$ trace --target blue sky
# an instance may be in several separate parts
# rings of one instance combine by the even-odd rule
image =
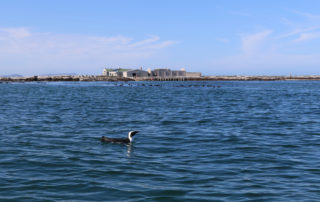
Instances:
[[[173,69],[184,68],[188,71],[199,71],[206,75],[301,75],[320,74],[320,1],[316,0],[297,1],[293,0],[242,1],[213,1],[189,1],[185,0],[167,1],[144,1],[140,0],[130,1],[100,1],[96,0],[88,1],[38,1],[30,0],[26,1],[2,0],[0,8],[0,75],[13,74],[33,75],[38,74],[61,73],[100,74],[103,67],[150,68],[166,67]]]

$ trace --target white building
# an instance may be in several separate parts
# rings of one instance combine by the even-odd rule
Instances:
[[[113,71],[113,69],[109,69],[105,68],[103,70],[103,75],[105,76],[109,76],[109,72]]]
[[[116,77],[123,77],[123,73],[129,70],[130,69],[124,69],[120,68],[116,69],[109,69],[105,68],[103,71],[103,75],[105,76]]]
[[[186,77],[193,78],[197,77],[201,77],[201,73],[199,72],[186,72]]]
[[[137,70],[132,70],[124,71],[123,73],[123,77],[129,77],[133,78],[138,77],[149,77],[149,73],[146,71],[139,69],[135,69]]]
[[[116,69],[109,69],[105,68],[103,71],[103,75],[105,76],[116,77],[127,77],[132,78],[141,77],[145,77],[166,78],[182,78],[186,77],[191,78],[201,77],[201,73],[199,72],[186,72],[184,68],[180,70],[171,70],[167,68],[150,70],[150,68],[146,71],[142,70],[142,68],[138,69],[124,69],[120,68]]]
[[[185,77],[186,75],[186,71],[184,69],[178,70],[162,69],[156,69],[152,71],[152,76],[155,77],[162,77],[160,78],[169,77]]]

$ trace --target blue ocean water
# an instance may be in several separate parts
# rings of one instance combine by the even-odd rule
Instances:
[[[220,82],[134,82],[130,83],[86,82],[20,83],[0,84],[0,201],[6,201],[199,201],[320,201],[320,81],[231,82]],[[129,130],[139,130],[133,144],[127,145],[100,143],[100,136],[126,137]]]

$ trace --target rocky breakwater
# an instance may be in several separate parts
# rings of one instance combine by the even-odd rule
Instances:
[[[224,80],[229,81],[227,80],[234,81],[268,81],[287,80],[320,80],[320,75],[310,75],[306,76],[213,76],[201,77],[200,80]]]
[[[60,76],[41,76],[21,77],[0,77],[0,82],[50,82],[69,81],[116,81],[133,81],[133,79],[120,77],[116,77],[96,76],[69,76],[64,75]]]
[[[153,77],[135,78],[136,81],[264,81],[293,80],[320,80],[320,75],[312,75],[308,76],[212,76],[192,77]]]

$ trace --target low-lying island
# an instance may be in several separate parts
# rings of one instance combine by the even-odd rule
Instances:
[[[0,77],[0,82],[39,82],[43,81],[47,82],[68,81],[108,81],[112,82],[121,81],[274,81],[281,80],[285,81],[290,80],[320,80],[320,75],[308,76],[213,76],[191,77],[132,77],[134,78],[126,77],[100,76],[76,76],[63,75],[59,76],[40,76],[18,77]]]

